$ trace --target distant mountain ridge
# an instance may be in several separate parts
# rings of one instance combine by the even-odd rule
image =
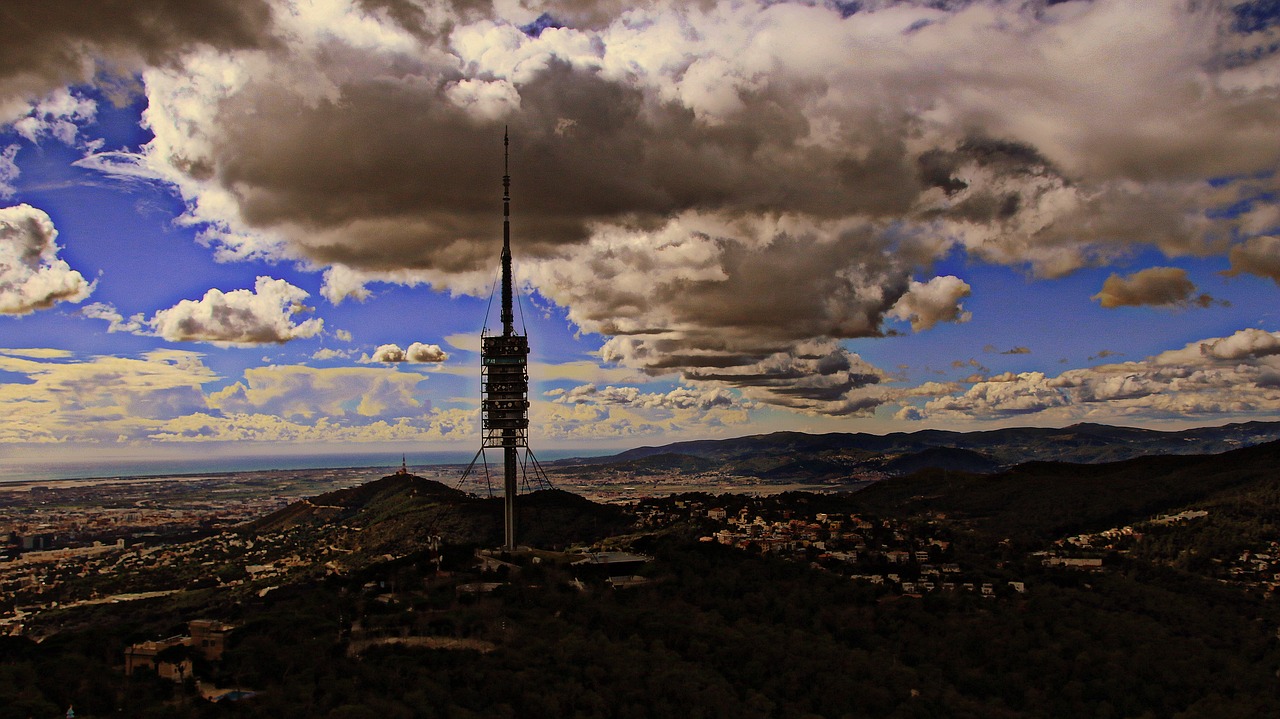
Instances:
[[[697,440],[633,449],[608,457],[562,460],[553,464],[567,472],[606,468],[638,474],[678,470],[696,472],[712,471],[779,481],[800,480],[825,482],[906,475],[928,468],[990,474],[1027,462],[1047,461],[1086,464],[1112,462],[1154,455],[1211,455],[1280,439],[1280,423],[1256,421],[1172,432],[1086,423],[1060,428],[1021,427],[970,432],[935,430],[888,434],[779,432],[719,440]]]
[[[1280,471],[1280,440],[1213,455],[1171,455],[1138,457],[1121,461],[1087,465],[1052,462],[1031,462],[991,475],[927,471],[878,483],[846,496],[863,511],[900,514],[941,513],[1001,535],[1044,540],[1086,530],[1094,531],[1142,520],[1246,488],[1264,490],[1263,499],[1274,503]]]

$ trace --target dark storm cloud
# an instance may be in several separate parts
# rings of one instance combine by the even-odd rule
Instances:
[[[186,194],[228,193],[236,214],[204,218],[228,224],[231,231],[209,235],[236,244],[265,230],[302,258],[368,272],[414,269],[453,274],[481,268],[491,253],[502,126],[511,125],[518,252],[547,257],[558,246],[582,243],[600,222],[650,229],[685,211],[752,215],[794,213],[817,219],[858,217],[886,222],[949,222],[934,232],[958,239],[986,261],[1031,264],[1039,275],[1064,275],[1137,241],[1193,252],[1203,229],[1188,223],[1189,199],[1175,187],[1090,186],[1061,167],[1085,168],[1096,162],[1078,151],[1118,139],[1115,123],[1091,136],[1097,122],[1069,126],[1082,139],[1055,140],[1060,163],[1032,140],[1017,139],[1017,127],[1052,132],[1073,75],[1033,54],[1010,32],[984,25],[981,39],[949,27],[947,13],[982,18],[984,3],[876,3],[840,21],[839,14],[785,3],[723,8],[701,15],[685,6],[618,18],[612,6],[573,2],[539,6],[569,30],[546,29],[535,41],[492,15],[484,3],[454,3],[443,19],[406,0],[363,0],[358,7],[412,33],[418,48],[394,39],[372,48],[366,35],[319,34],[297,41],[225,93],[194,125],[202,137],[176,139],[149,157],[192,187]],[[904,72],[900,57],[868,55],[855,66],[840,65],[825,45],[742,43],[742,28],[768,27],[780,37],[838,29],[836,40],[865,44],[877,10],[891,5],[930,17],[933,25],[899,41],[923,58],[917,72]],[[1011,52],[1010,62],[989,67],[980,92],[966,93],[963,67],[950,74],[932,55],[964,57],[983,38],[993,56]],[[1000,16],[1049,42],[1061,18],[1045,21],[1031,6],[1002,9]],[[1176,161],[1166,146],[1187,136],[1177,133],[1145,143],[1122,138],[1129,154],[1149,147],[1168,156],[1143,167]],[[1046,102],[1010,106],[1007,121],[994,112],[997,97],[1038,92]],[[1201,145],[1233,134],[1217,130],[1190,143],[1197,156],[1222,156]],[[1262,119],[1240,108],[1228,109],[1246,131]],[[1191,23],[1170,10],[1156,19],[1172,27]],[[153,112],[163,117],[167,97],[153,97]],[[1110,5],[1095,14],[1128,18]],[[1134,114],[1160,110],[1134,102]],[[1022,59],[1023,74],[1007,74]],[[1275,104],[1256,97],[1257,110]]]
[[[6,100],[35,99],[65,85],[89,81],[99,72],[131,74],[147,66],[169,65],[194,46],[204,44],[220,48],[250,48],[269,42],[271,11],[265,0],[166,0],[162,2],[139,2],[135,0],[8,0],[0,5],[0,27],[4,28],[0,51],[0,107]]]
[[[919,189],[901,142],[887,133],[868,156],[862,158],[798,146],[808,127],[787,86],[744,98],[744,108],[723,126],[707,126],[682,106],[659,102],[639,89],[601,78],[598,73],[554,62],[519,88],[520,112],[502,121],[478,121],[444,97],[458,75],[444,72],[417,82],[353,79],[340,87],[341,101],[310,103],[287,88],[265,83],[225,102],[219,109],[219,141],[213,170],[217,183],[235,195],[244,221],[253,227],[283,231],[312,260],[366,270],[421,268],[454,271],[481,268],[492,261],[503,122],[510,122],[515,224],[521,254],[547,254],[551,246],[584,242],[593,222],[622,219],[636,227],[652,226],[677,213],[691,209],[752,213],[786,210],[824,218],[860,214],[880,216],[905,212]],[[198,180],[208,167],[198,162],[190,176]]]

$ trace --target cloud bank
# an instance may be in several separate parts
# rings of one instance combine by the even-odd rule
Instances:
[[[1061,420],[1121,420],[1127,417],[1183,419],[1280,412],[1280,333],[1247,328],[1226,337],[1204,339],[1142,360],[1069,370],[1053,378],[1041,372],[1007,373],[977,382],[962,393],[939,396],[918,406],[903,407],[898,416],[909,419],[945,418],[990,420],[1036,415]]]
[[[418,395],[426,376],[388,368],[342,367],[321,369],[294,365],[257,367],[247,370],[242,379],[219,388],[224,379],[208,367],[199,353],[175,350],[156,350],[137,357],[80,357],[65,351],[34,349],[0,349],[0,371],[22,375],[26,382],[0,384],[0,410],[7,420],[0,424],[0,443],[102,443],[263,441],[268,442],[362,442],[474,440],[475,410],[452,408],[434,409]]]
[[[1261,209],[1237,215],[1207,211],[1277,190],[1271,171],[1280,159],[1280,55],[1272,25],[1246,22],[1225,3],[1091,1],[622,3],[341,0],[302,2],[205,3],[207,21],[191,22],[182,2],[149,11],[113,3],[75,15],[60,4],[19,3],[6,10],[36,28],[1,52],[0,96],[23,100],[13,118],[64,84],[94,78],[97,64],[140,73],[153,139],[137,152],[118,151],[85,160],[106,172],[160,180],[182,195],[190,223],[221,259],[289,260],[326,273],[322,293],[330,302],[368,299],[370,282],[424,283],[449,292],[484,293],[497,252],[495,200],[503,127],[510,126],[516,248],[521,283],[563,308],[579,330],[604,336],[602,358],[648,375],[680,377],[694,388],[733,388],[754,401],[822,415],[866,414],[884,400],[885,373],[848,350],[841,341],[884,335],[886,321],[908,321],[915,332],[970,319],[960,301],[983,290],[935,268],[956,255],[1050,279],[1152,249],[1170,257],[1230,254],[1233,270],[1276,279],[1274,225]],[[156,314],[154,330],[166,338],[247,344],[316,335],[320,320],[291,323],[296,299],[212,295]],[[1105,305],[1183,306],[1204,300],[1170,267],[1110,279],[1097,298]],[[1054,399],[1046,378],[983,390],[992,407],[1031,407]]]

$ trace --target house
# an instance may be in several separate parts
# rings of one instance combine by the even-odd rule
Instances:
[[[193,676],[192,653],[197,654],[207,660],[216,661],[221,659],[228,634],[235,627],[215,620],[202,619],[189,621],[190,636],[176,636],[161,640],[148,641],[132,645],[125,650],[125,675],[130,676],[140,669],[147,669],[155,672],[159,677],[173,681],[180,682]]]
[[[180,683],[192,675],[193,666],[190,659],[186,657],[160,657],[161,653],[173,648],[185,646],[190,637],[177,636],[162,640],[141,642],[125,649],[125,675],[131,676],[140,669],[152,670],[161,678]]]
[[[206,659],[212,661],[217,661],[221,659],[224,650],[227,635],[234,627],[215,620],[201,620],[189,621],[190,645]]]

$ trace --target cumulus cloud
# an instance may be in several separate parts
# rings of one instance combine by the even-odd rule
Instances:
[[[1006,373],[976,383],[961,395],[939,398],[927,403],[925,410],[929,415],[946,414],[957,414],[986,418],[1033,413],[1067,404],[1069,400],[1060,389],[1053,385],[1043,373],[1029,372],[1018,374]]]
[[[199,300],[183,300],[171,308],[159,311],[147,323],[156,335],[170,341],[193,341],[229,345],[249,345],[284,342],[317,335],[323,329],[323,320],[315,317],[295,324],[294,315],[309,310],[301,303],[309,294],[283,280],[259,276],[253,290],[242,289],[225,292],[212,288]]]
[[[437,345],[414,342],[408,348],[403,350],[397,344],[387,344],[377,347],[372,354],[363,356],[360,361],[366,363],[398,363],[402,362],[419,363],[438,363],[446,361],[450,355]]]
[[[1153,306],[1170,308],[1187,307],[1193,305],[1208,307],[1216,301],[1207,294],[1195,295],[1197,288],[1183,269],[1171,267],[1155,267],[1145,269],[1128,276],[1112,274],[1106,280],[1100,292],[1091,298],[1098,301],[1104,309],[1128,306]]]
[[[56,240],[58,233],[48,215],[43,211],[25,204],[0,209],[0,314],[25,315],[39,309],[46,309],[59,302],[79,303],[91,294],[95,285],[87,281],[81,273],[71,269],[65,261],[57,257],[59,250]]]
[[[971,319],[971,314],[963,309],[960,300],[971,294],[971,286],[955,276],[935,277],[924,283],[912,280],[906,293],[902,295],[886,315],[892,318],[910,322],[913,331],[917,332],[929,329],[941,322],[965,323]]]
[[[1255,416],[1280,412],[1280,391],[1275,378],[1280,375],[1280,333],[1249,328],[1226,337],[1206,339],[1141,360],[1068,370],[1053,378],[1039,372],[1007,373],[976,382],[964,392],[937,397],[921,405],[907,404],[900,409],[898,416],[905,419],[939,418],[988,420],[1035,414],[1061,421],[1116,420],[1131,416],[1176,419],[1224,415]]]

